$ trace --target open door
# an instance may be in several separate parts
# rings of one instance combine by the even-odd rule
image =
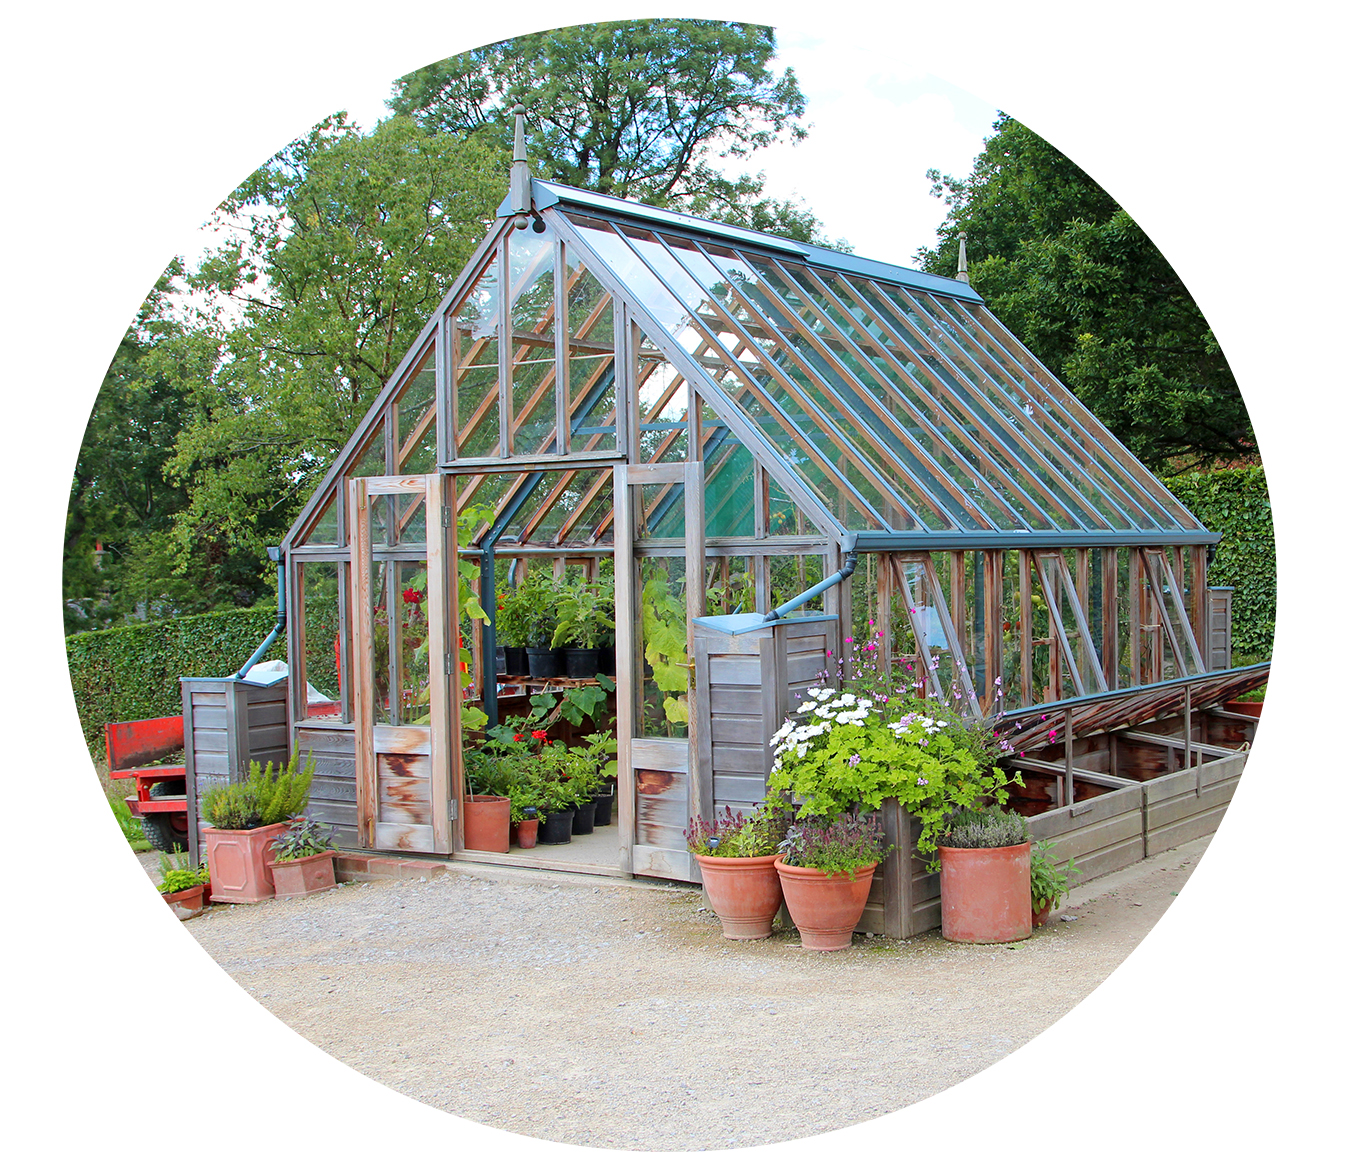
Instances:
[[[689,772],[690,749],[695,747],[695,689],[690,622],[704,610],[704,541],[701,461],[617,466],[614,471],[616,603],[618,620],[618,692],[619,794],[625,797],[618,818],[623,853],[628,852],[631,872],[689,880],[691,861],[683,834],[691,811],[700,811],[697,774]]]
[[[353,534],[352,563],[352,701],[356,740],[357,830],[361,848],[449,854],[453,849],[455,809],[451,773],[449,700],[461,694],[457,663],[447,660],[447,622],[456,619],[456,583],[447,579],[445,539],[447,516],[445,480],[439,476],[368,476],[349,481]]]

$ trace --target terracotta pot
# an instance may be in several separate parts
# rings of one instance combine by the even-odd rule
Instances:
[[[1263,706],[1263,701],[1235,701],[1222,704],[1223,710],[1250,717],[1260,718]]]
[[[163,893],[163,898],[168,905],[172,906],[180,919],[187,919],[198,914],[203,911],[205,894],[205,885],[197,885],[191,888],[172,893]]]
[[[535,819],[521,820],[516,827],[517,844],[522,849],[532,849],[537,845],[539,820]]]
[[[269,868],[276,854],[272,841],[287,828],[287,823],[277,823],[248,830],[238,831],[207,827],[203,830],[212,885],[211,902],[253,903],[272,898],[275,891]]]
[[[470,850],[507,853],[510,846],[510,801],[508,797],[485,796],[471,796],[466,798],[463,825],[464,847]]]
[[[870,865],[857,869],[853,881],[847,873],[826,873],[816,869],[787,866],[778,858],[775,863],[789,913],[800,933],[802,947],[813,950],[838,950],[850,947],[852,934],[864,911],[876,865]]]
[[[1032,912],[1032,926],[1035,928],[1045,927],[1048,922],[1051,914],[1054,910],[1050,902],[1045,904],[1042,908]]]
[[[724,938],[742,940],[768,938],[772,932],[772,924],[783,898],[781,881],[775,866],[781,855],[746,858],[712,857],[693,854],[701,871],[704,889],[707,899],[720,921]]]
[[[1006,943],[1028,938],[1032,931],[1032,914],[1030,890],[1030,865],[1031,843],[1011,847],[964,849],[939,847],[942,920],[942,936],[953,941],[975,943]]]
[[[334,859],[336,850],[329,850],[324,852],[290,861],[274,861],[271,866],[276,899],[304,896],[334,888],[336,884]]]

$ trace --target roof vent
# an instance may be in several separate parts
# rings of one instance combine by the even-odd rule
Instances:
[[[958,234],[959,246],[956,279],[964,283],[969,283],[969,278],[966,245],[967,233],[961,230]]]
[[[525,108],[522,103],[512,107],[515,118],[514,139],[514,150],[510,184],[511,206],[515,228],[522,229],[527,226],[532,205],[531,190],[531,178],[525,146],[524,119]]]

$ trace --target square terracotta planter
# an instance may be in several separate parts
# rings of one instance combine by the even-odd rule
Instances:
[[[334,888],[336,884],[334,864],[335,850],[330,850],[311,856],[289,861],[272,861],[271,867],[276,899],[282,899],[308,895]]]
[[[271,842],[288,826],[284,823],[277,823],[248,830],[238,831],[208,827],[203,830],[211,878],[211,902],[255,903],[272,898],[275,890],[270,870],[276,852]]]

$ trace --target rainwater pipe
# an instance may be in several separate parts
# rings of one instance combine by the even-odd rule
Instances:
[[[262,659],[276,639],[286,629],[286,584],[285,569],[281,549],[275,546],[268,546],[267,551],[269,559],[277,565],[278,584],[277,589],[277,618],[273,629],[247,661],[233,677],[237,680],[242,680],[251,669]]]
[[[857,537],[855,533],[847,533],[842,540],[842,548],[845,555],[845,561],[839,570],[783,605],[768,612],[764,617],[764,623],[778,620],[833,587],[850,578],[853,574],[858,563],[857,544]]]

